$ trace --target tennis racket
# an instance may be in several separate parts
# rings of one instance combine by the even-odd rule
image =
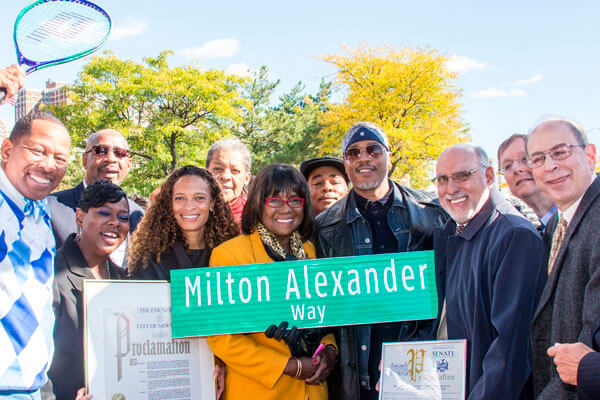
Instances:
[[[109,36],[112,24],[109,15],[100,7],[86,0],[38,0],[23,9],[17,17],[14,26],[13,38],[17,56],[18,64],[29,66],[25,74],[29,74],[37,70],[76,60],[90,54],[99,49]],[[5,98],[6,88],[0,88],[0,102]]]

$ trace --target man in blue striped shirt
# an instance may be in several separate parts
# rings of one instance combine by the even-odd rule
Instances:
[[[17,121],[10,135],[1,145],[0,194],[0,399],[41,399],[40,389],[47,381],[46,373],[52,357],[54,318],[52,308],[53,265],[55,252],[55,243],[51,228],[46,196],[57,187],[65,174],[70,152],[70,137],[63,123],[48,113],[35,112]]]

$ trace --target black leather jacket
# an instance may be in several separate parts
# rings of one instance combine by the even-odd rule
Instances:
[[[349,194],[317,217],[315,241],[319,258],[372,254],[372,244],[370,228],[365,218],[359,213],[353,195]],[[392,181],[394,197],[392,207],[388,213],[388,222],[393,234],[408,234],[409,239],[406,248],[398,249],[399,252],[425,250],[433,250],[433,233],[436,228],[443,226],[448,217],[434,197],[424,192],[410,189]],[[366,360],[358,355],[358,343],[369,343],[369,329],[349,326],[334,329],[339,352],[336,368],[328,380],[330,400],[359,400],[361,383],[359,376],[364,375],[368,367]],[[421,340],[430,339],[432,320],[405,322],[401,328],[398,340]],[[400,212],[400,206],[408,211],[408,220],[402,224],[398,222],[398,218],[405,218],[407,212]],[[400,230],[400,226],[408,226],[408,232]],[[374,387],[376,382],[367,382],[367,386]]]

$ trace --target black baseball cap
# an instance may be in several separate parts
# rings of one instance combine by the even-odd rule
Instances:
[[[307,180],[311,173],[316,169],[323,166],[330,166],[339,170],[342,174],[346,182],[349,183],[348,177],[345,171],[345,168],[342,159],[336,157],[326,156],[322,156],[324,157],[319,157],[308,159],[302,162],[300,167],[300,171],[304,176]]]

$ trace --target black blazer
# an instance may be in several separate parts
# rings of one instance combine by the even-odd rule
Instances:
[[[51,214],[51,221],[56,243],[56,249],[60,248],[70,234],[77,231],[75,216],[75,212],[84,188],[83,181],[73,188],[53,193],[47,197]],[[129,214],[130,234],[134,231],[145,212],[142,208],[133,201],[128,199],[130,215]]]
[[[162,254],[160,263],[151,257],[147,266],[143,269],[139,269],[130,276],[130,279],[137,280],[165,280],[170,281],[170,270],[175,269],[195,268],[202,267],[207,267],[212,249],[207,250],[195,266],[187,254],[182,243],[176,240],[171,247]]]
[[[53,305],[55,317],[54,340],[55,349],[54,356],[48,375],[52,383],[57,400],[74,400],[78,389],[84,386],[83,319],[83,280],[94,278],[78,245],[74,238],[76,234],[71,234],[55,257],[55,271]],[[124,275],[121,268],[109,260],[110,279],[123,279]]]

